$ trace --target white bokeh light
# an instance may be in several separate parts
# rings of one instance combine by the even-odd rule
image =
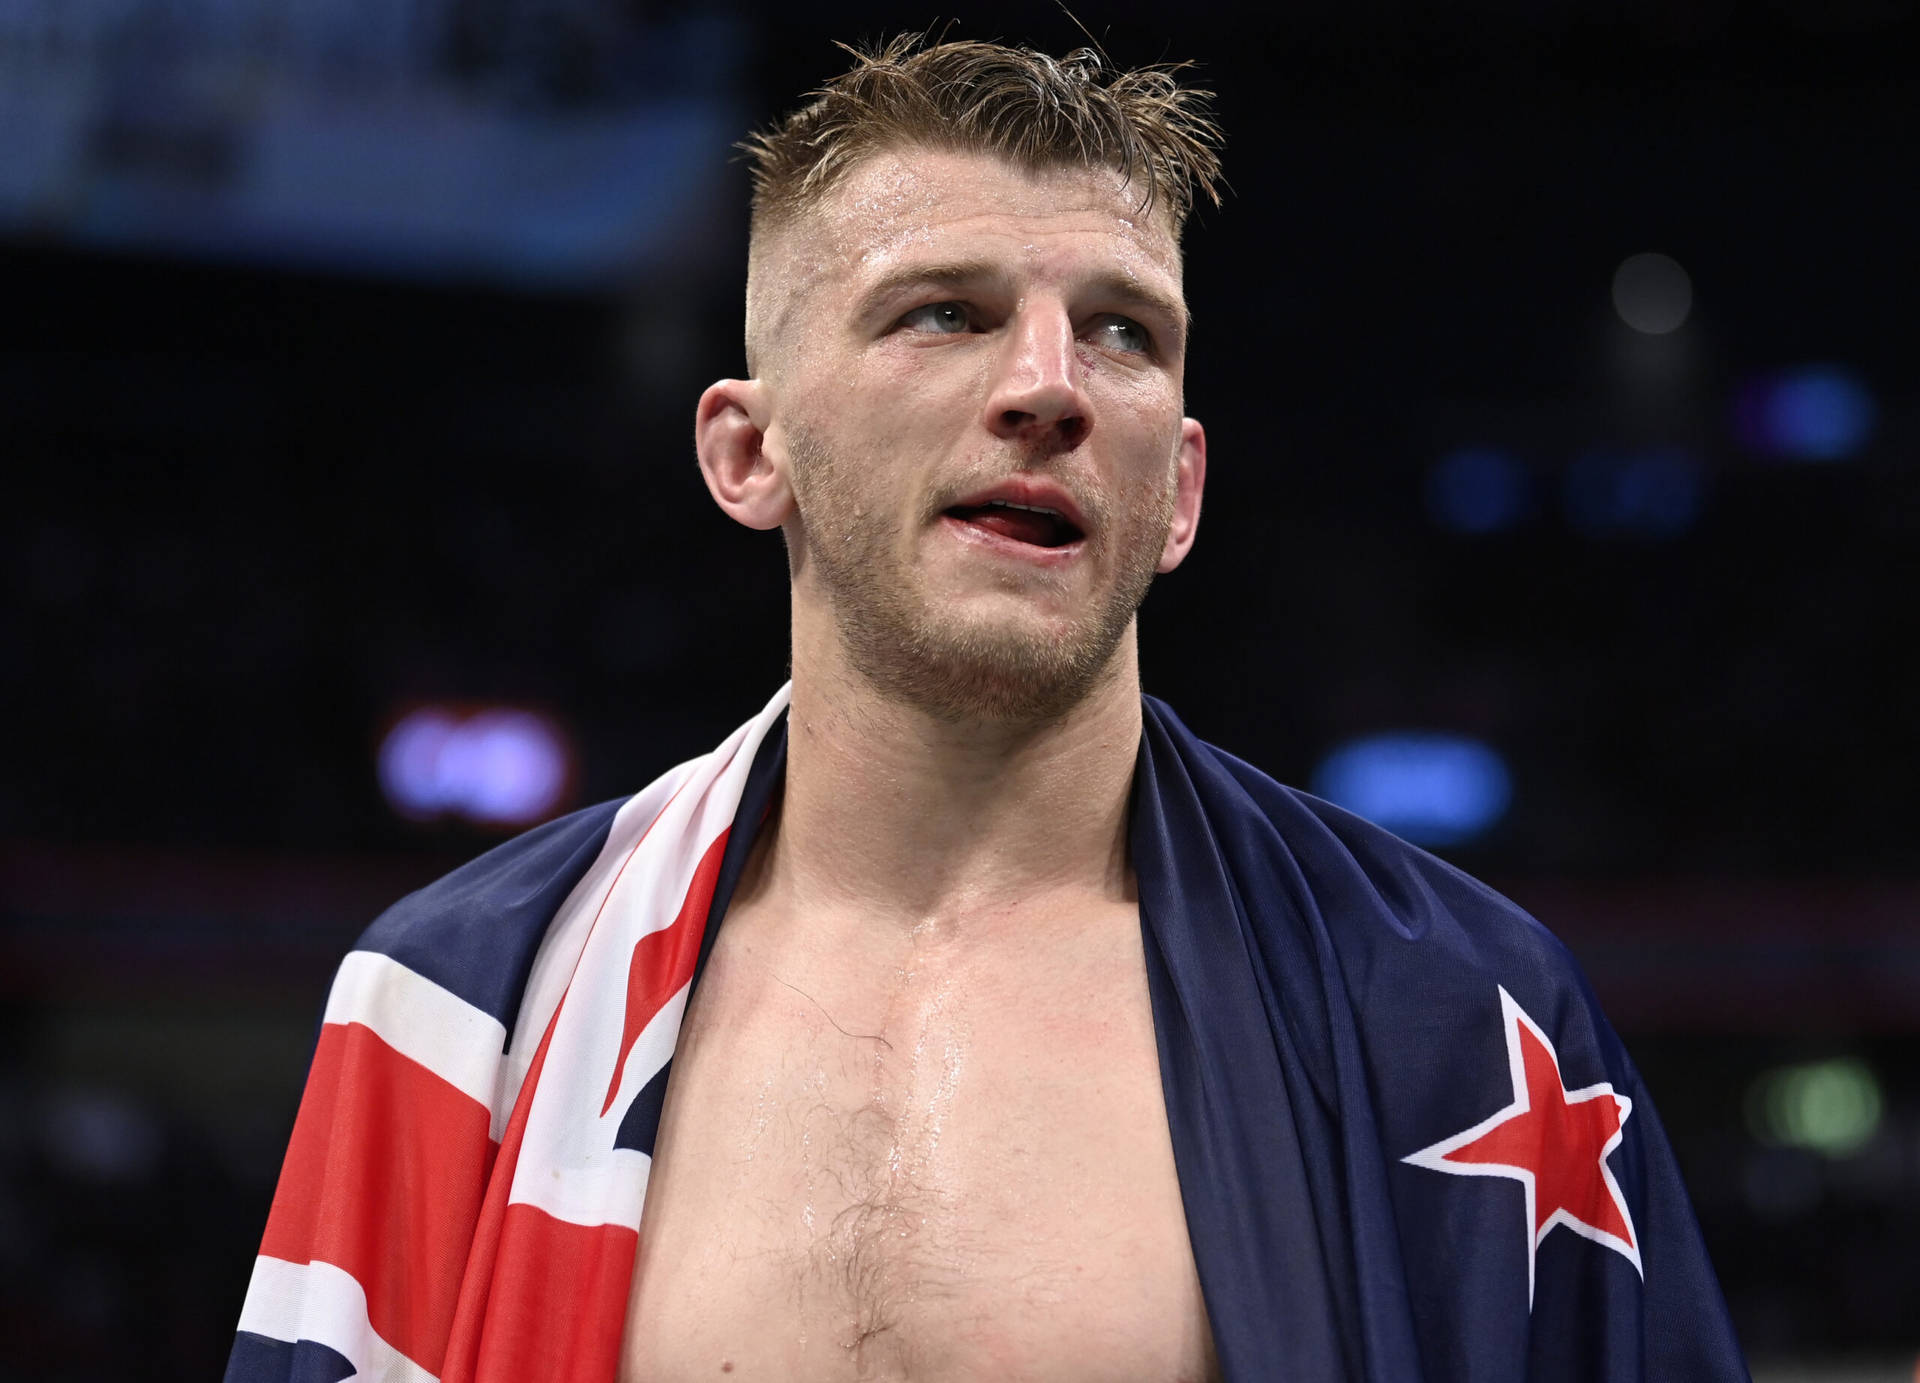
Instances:
[[[1682,326],[1690,315],[1693,295],[1690,277],[1678,262],[1664,254],[1649,252],[1631,256],[1618,266],[1612,278],[1612,300],[1619,317],[1635,331],[1650,335],[1666,335]]]

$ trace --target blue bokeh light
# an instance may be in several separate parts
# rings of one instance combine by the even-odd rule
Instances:
[[[532,711],[496,707],[466,712],[439,706],[424,706],[403,715],[385,737],[378,755],[378,775],[389,804],[401,815],[418,821],[453,814],[488,826],[522,826],[543,820],[559,807],[566,792],[571,759],[565,734],[550,719]]]
[[[1569,467],[1565,479],[1565,507],[1568,520],[1576,530],[1590,537],[1672,538],[1689,529],[1698,518],[1705,498],[1705,479],[1701,464],[1687,451],[1678,447],[1658,447],[1639,451],[1596,449],[1580,457]]]
[[[1508,452],[1489,447],[1462,447],[1446,454],[1433,464],[1427,473],[1426,498],[1430,516],[1440,527],[1463,535],[1480,536],[1511,528],[1526,516],[1529,506],[1529,478],[1525,467]]]
[[[1395,731],[1358,738],[1335,749],[1322,762],[1311,780],[1314,793],[1416,843],[1430,847],[1464,844],[1487,831],[1503,817],[1512,799],[1511,776],[1501,756],[1488,745],[1464,735],[1430,731]]]
[[[1736,412],[1736,427],[1743,444],[1764,454],[1790,459],[1824,462],[1843,459],[1857,453],[1873,435],[1879,411],[1871,391],[1855,374],[1837,365],[1816,365],[1781,373],[1758,381],[1742,392]]]

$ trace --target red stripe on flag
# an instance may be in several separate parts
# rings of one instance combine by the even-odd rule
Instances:
[[[496,1264],[512,1184],[534,1096],[564,1000],[553,1013],[525,1075],[502,1138],[494,1170],[473,1236],[468,1258],[469,1269],[461,1285],[459,1300],[441,1374],[441,1383],[472,1383],[476,1376],[483,1334],[487,1325]]]
[[[475,1223],[494,1160],[487,1109],[419,1063],[401,1054],[363,1024],[324,1024],[262,1242],[261,1254],[297,1263],[324,1261],[347,1271],[365,1290],[370,1325],[392,1347],[433,1374],[440,1371]]]
[[[669,998],[691,979],[730,831],[724,829],[711,843],[696,868],[681,907],[672,925],[642,937],[635,947],[630,962],[623,1034],[601,1112],[604,1117],[616,1097],[627,1058],[638,1036]]]
[[[534,1206],[518,1203],[508,1206],[494,1269],[502,1289],[493,1292],[475,1371],[476,1383],[609,1383],[616,1378],[639,1235],[623,1225],[584,1226],[561,1220]]]
[[[634,1230],[615,1225],[588,1227],[561,1221],[534,1207],[508,1201],[529,1114],[559,1015],[557,1009],[535,1054],[503,1136],[494,1175],[472,1241],[469,1275],[463,1286],[441,1377],[442,1383],[605,1383],[615,1378],[638,1239]]]

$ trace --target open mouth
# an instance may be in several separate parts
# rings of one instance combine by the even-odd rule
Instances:
[[[946,516],[1011,540],[1043,548],[1059,548],[1079,540],[1083,535],[1079,528],[1059,513],[1049,509],[995,500],[976,506],[955,506],[944,511]]]

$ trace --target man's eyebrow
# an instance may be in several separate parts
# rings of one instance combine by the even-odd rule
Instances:
[[[889,299],[911,289],[924,288],[962,288],[1003,276],[995,266],[984,260],[961,260],[926,264],[903,264],[890,269],[860,295],[857,315],[864,316],[880,307]]]

